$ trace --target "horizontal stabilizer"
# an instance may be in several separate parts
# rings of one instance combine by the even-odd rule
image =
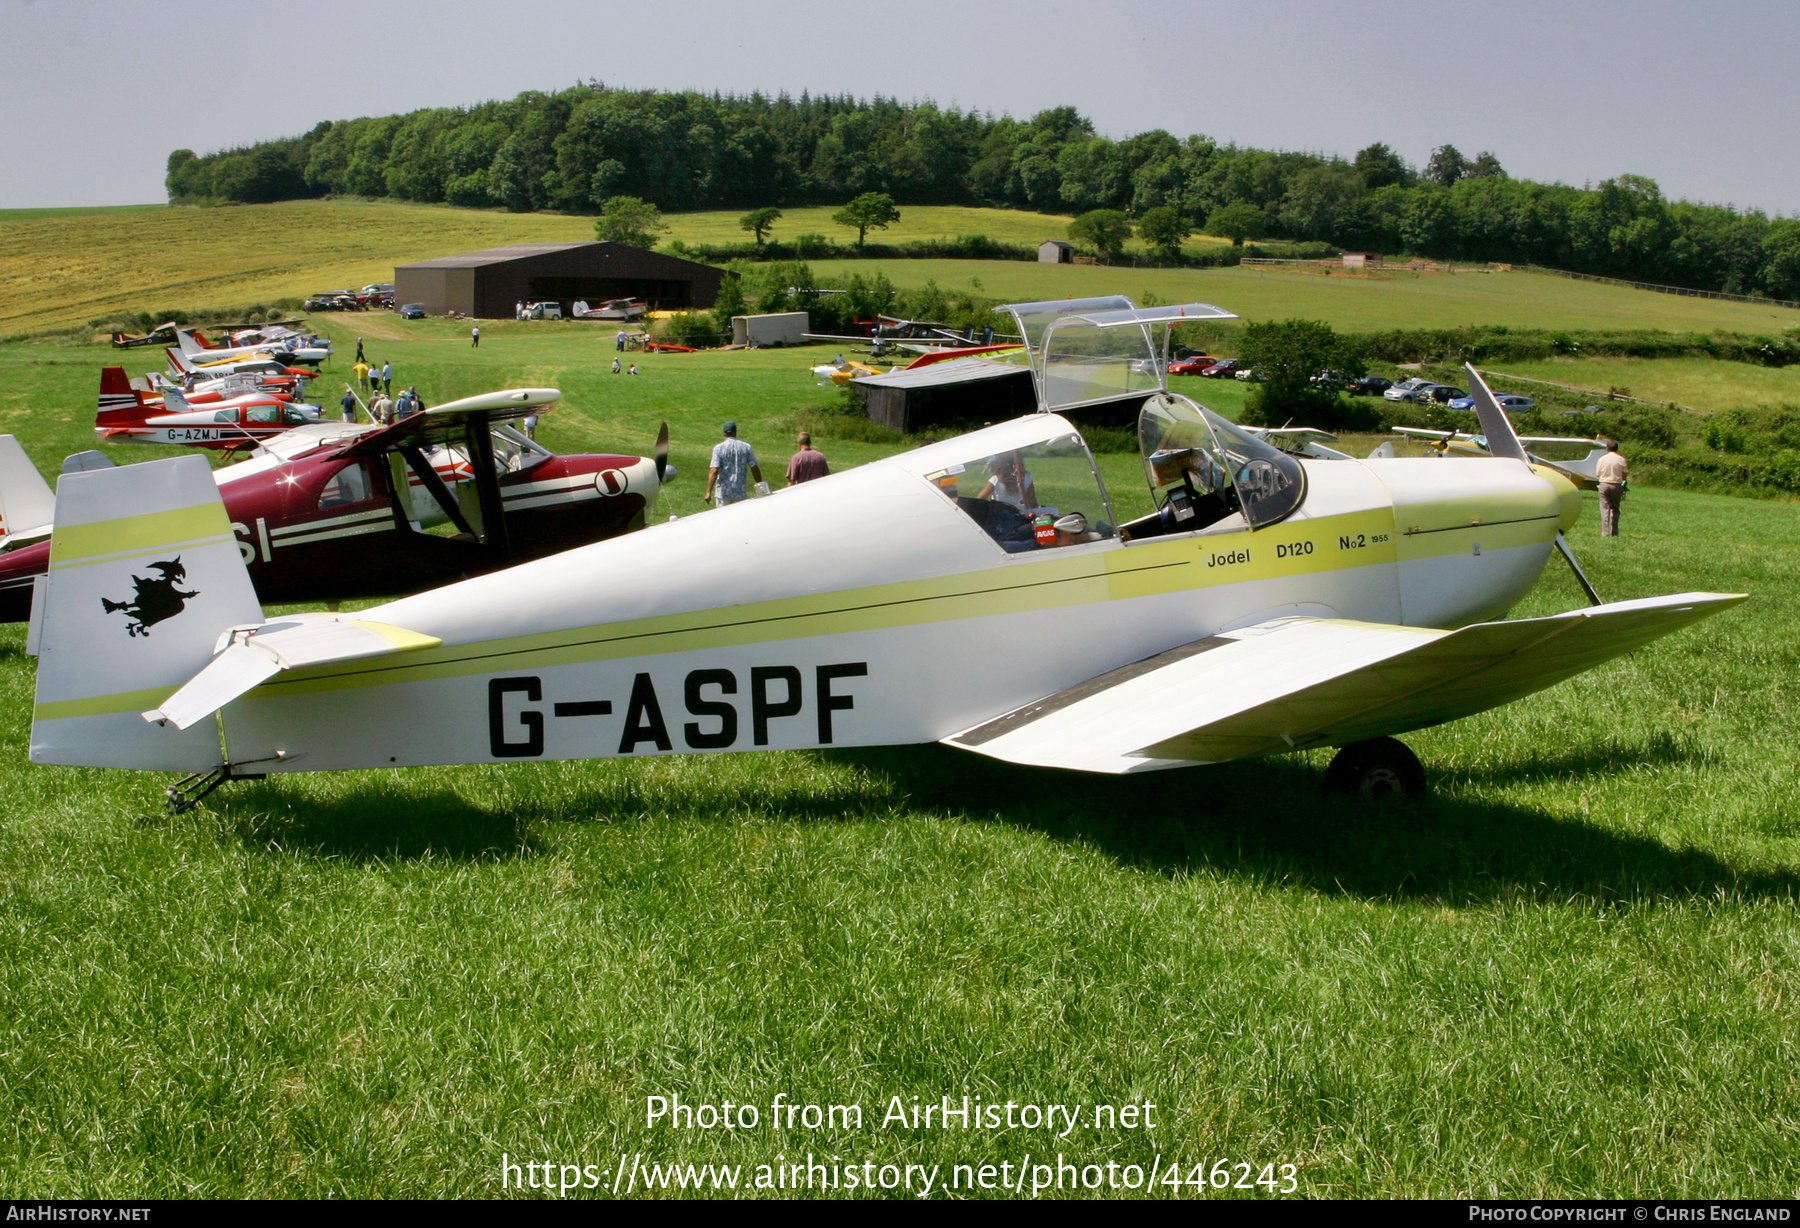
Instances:
[[[252,629],[232,629],[225,649],[159,708],[142,713],[145,720],[158,723],[169,722],[184,731],[281,671],[435,647],[442,641],[385,624],[327,614],[292,615]]]
[[[1451,632],[1337,620],[1284,619],[1209,637],[1100,676],[946,739],[945,743],[1012,762],[1119,774],[1212,762],[1398,734],[1487,710],[1542,689],[1742,601],[1744,595],[1690,593],[1600,606],[1544,618],[1477,624]]]

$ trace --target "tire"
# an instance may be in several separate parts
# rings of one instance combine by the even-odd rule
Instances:
[[[1426,781],[1423,767],[1416,755],[1403,743],[1391,737],[1382,737],[1349,744],[1340,749],[1327,769],[1324,782],[1326,791],[1345,796],[1360,796],[1372,798],[1397,797],[1413,800],[1423,797],[1426,791]]]

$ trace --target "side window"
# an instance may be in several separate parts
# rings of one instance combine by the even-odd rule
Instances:
[[[364,466],[355,462],[338,471],[322,487],[318,504],[320,510],[367,501],[371,497],[369,477]]]
[[[281,421],[281,408],[277,405],[258,405],[250,408],[247,415],[248,421],[253,423],[276,424]]]
[[[1008,553],[1028,553],[1115,537],[1109,502],[1085,443],[1077,433],[1029,447],[978,457],[927,476]]]
[[[216,411],[214,417],[214,422],[235,424],[238,420],[239,412],[236,408]]]

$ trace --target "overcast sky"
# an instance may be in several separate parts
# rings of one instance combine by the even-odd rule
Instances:
[[[1381,140],[1418,165],[1445,142],[1469,155],[1491,149],[1513,176],[1581,185],[1625,172],[1652,176],[1669,196],[1800,215],[1800,4],[1792,0],[1553,0],[1341,0],[1223,0],[1003,3],[596,3],[591,0],[305,0],[304,4],[160,5],[134,0],[0,0],[0,208],[162,202],[166,153],[185,146],[203,152],[305,131],[318,121],[470,103],[594,79],[629,88],[880,94],[1027,117],[1045,107],[1072,103],[1115,139],[1154,127],[1253,146],[1346,154]]]

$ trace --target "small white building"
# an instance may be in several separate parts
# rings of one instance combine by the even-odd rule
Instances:
[[[1074,262],[1075,247],[1070,243],[1060,240],[1048,240],[1038,246],[1038,262],[1045,263],[1065,264]]]
[[[1379,269],[1383,267],[1383,259],[1381,253],[1367,252],[1344,252],[1342,256],[1342,267],[1349,269]]]

